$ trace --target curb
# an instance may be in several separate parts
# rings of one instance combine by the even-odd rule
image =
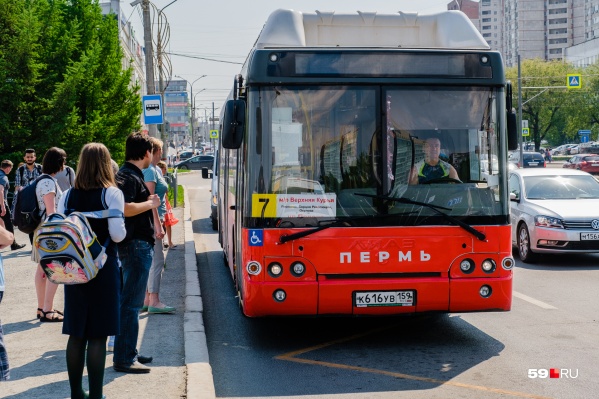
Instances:
[[[210,365],[203,319],[203,308],[198,275],[195,245],[193,233],[189,199],[187,189],[184,193],[184,218],[185,256],[185,297],[184,330],[185,363],[187,368],[186,391],[186,399],[207,399],[216,398],[212,370]]]

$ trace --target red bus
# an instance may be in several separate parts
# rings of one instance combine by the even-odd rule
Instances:
[[[428,15],[408,14],[382,15],[375,13],[341,14],[330,12],[305,13],[279,9],[270,16],[243,67],[221,112],[218,206],[219,238],[245,315],[252,317],[276,315],[385,315],[426,312],[509,311],[511,306],[513,265],[507,182],[507,151],[517,146],[515,115],[511,105],[511,86],[505,79],[501,55],[493,51],[465,15],[455,10]]]

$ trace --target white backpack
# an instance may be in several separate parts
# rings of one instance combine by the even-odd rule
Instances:
[[[34,250],[38,250],[41,266],[49,280],[57,284],[77,284],[86,283],[93,279],[104,265],[107,258],[105,247],[110,243],[110,236],[103,246],[98,240],[87,219],[88,218],[101,218],[124,217],[121,211],[114,209],[106,209],[92,212],[72,212],[68,216],[58,213],[51,214],[39,227],[36,231],[34,239]]]

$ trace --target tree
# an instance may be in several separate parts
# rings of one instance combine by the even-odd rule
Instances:
[[[8,0],[0,0],[0,53],[0,128],[2,132],[0,142],[0,151],[9,159],[12,154],[20,153],[18,160],[22,160],[22,149],[32,142],[30,112],[35,96],[35,89],[43,64],[39,60],[39,38],[41,27],[35,13],[30,10],[27,2]]]
[[[528,59],[521,62],[522,86],[522,116],[524,120],[528,120],[528,124],[532,138],[535,143],[535,150],[539,151],[541,140],[550,139],[557,143],[564,134],[564,130],[567,125],[568,111],[577,107],[581,97],[564,88],[567,74],[579,73],[578,69],[571,65],[560,61],[544,61],[537,59]],[[518,104],[517,67],[506,69],[506,78],[515,83],[513,93],[513,103]]]
[[[96,0],[27,0],[9,8],[13,12],[5,19],[15,28],[0,30],[0,70],[2,66],[2,45],[6,36],[7,50],[14,49],[27,40],[29,53],[21,49],[28,66],[25,70],[17,69],[9,73],[19,77],[15,81],[22,95],[12,100],[6,109],[0,111],[15,116],[8,120],[5,114],[0,114],[0,122],[9,136],[3,141],[1,152],[20,153],[34,141],[37,152],[41,154],[49,147],[56,146],[64,148],[71,158],[76,159],[82,146],[88,142],[95,141],[105,143],[117,161],[124,160],[124,145],[126,137],[130,132],[138,129],[141,103],[137,87],[130,88],[131,70],[122,70],[122,51],[120,47],[117,19],[113,16],[103,16]],[[12,3],[8,0],[0,0],[0,7]]]
[[[576,107],[569,110],[567,122],[567,130],[575,135],[578,130],[592,130],[595,134],[599,129],[599,64],[594,64],[582,70],[582,88],[574,93],[579,97],[579,101],[576,103]]]

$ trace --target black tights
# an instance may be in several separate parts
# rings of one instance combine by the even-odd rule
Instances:
[[[69,336],[66,352],[67,369],[68,373],[72,399],[81,399],[88,398],[82,386],[83,373],[87,352],[87,365],[89,385],[89,399],[98,399],[102,398],[103,383],[106,357],[106,343],[107,337],[97,338],[85,338]]]

